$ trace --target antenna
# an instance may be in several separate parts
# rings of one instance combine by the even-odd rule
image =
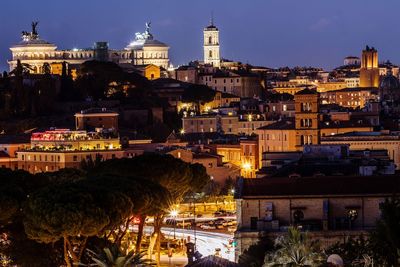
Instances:
[[[214,26],[214,20],[213,11],[211,11],[210,25],[213,26]]]

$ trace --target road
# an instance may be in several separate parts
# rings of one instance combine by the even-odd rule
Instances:
[[[191,241],[196,243],[197,250],[204,256],[213,255],[215,254],[215,249],[220,247],[220,256],[229,260],[234,261],[234,248],[227,249],[228,243],[229,243],[229,239],[233,239],[233,235],[229,234],[218,233],[201,231],[196,230],[196,240],[194,234],[194,230],[176,229],[176,234],[177,238],[186,238],[190,236]],[[162,228],[162,232],[166,235],[173,237],[173,228]]]
[[[176,238],[182,238],[186,239],[189,235],[192,242],[196,241],[196,245],[197,249],[203,256],[214,255],[216,248],[221,248],[220,256],[231,261],[234,261],[234,248],[227,249],[228,241],[233,238],[233,234],[227,234],[211,232],[201,231],[196,230],[196,240],[195,238],[193,229],[189,230],[185,229],[176,228],[175,232]],[[174,228],[164,227],[162,229],[163,234],[169,237],[173,238],[174,232]],[[147,234],[151,234],[153,230],[153,226],[146,226],[144,230]]]

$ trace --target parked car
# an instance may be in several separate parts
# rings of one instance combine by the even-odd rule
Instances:
[[[216,227],[212,225],[204,224],[201,226],[200,227],[201,229],[206,230],[212,230],[216,229]]]
[[[185,228],[190,226],[193,224],[190,222],[179,222],[175,225],[178,227],[182,227]]]

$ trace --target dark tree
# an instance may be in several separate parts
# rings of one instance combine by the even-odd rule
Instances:
[[[258,242],[256,244],[252,245],[241,254],[238,261],[239,265],[243,267],[256,267],[263,266],[264,262],[265,254],[274,250],[274,242],[268,238],[265,234],[261,234],[260,233]]]
[[[388,199],[386,199],[384,203],[381,204],[381,219],[377,222],[376,229],[371,232],[370,239],[373,251],[375,252],[374,258],[379,260],[382,265],[389,266],[400,266],[400,199],[398,196]]]
[[[29,238],[42,243],[50,244],[61,240],[63,242],[64,258],[67,267],[71,267],[75,264],[79,263],[86,247],[86,242],[89,237],[98,235],[103,231],[104,227],[110,223],[110,219],[106,213],[89,192],[77,184],[72,183],[53,186],[48,187],[33,194],[26,203],[24,223],[25,232]]]

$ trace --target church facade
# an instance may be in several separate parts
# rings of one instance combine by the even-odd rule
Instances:
[[[56,45],[41,39],[37,31],[37,22],[32,22],[32,32],[22,31],[22,41],[11,47],[12,57],[8,62],[10,71],[14,70],[19,59],[21,63],[29,65],[30,72],[39,74],[43,72],[43,64],[48,63],[52,68],[52,73],[56,70],[58,65],[65,61],[70,65],[79,65],[90,60],[111,61],[120,64],[146,65],[151,64],[167,69],[169,65],[169,46],[155,39],[150,32],[150,23],[146,23],[146,29],[144,33],[136,33],[135,40],[129,44],[126,48],[119,50],[109,49],[107,42],[96,42],[93,48],[82,49],[58,50]]]

